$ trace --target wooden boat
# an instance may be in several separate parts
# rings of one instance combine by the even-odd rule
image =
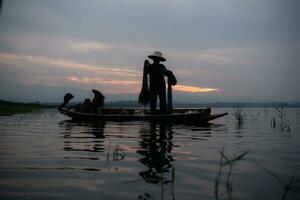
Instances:
[[[229,113],[211,114],[211,108],[203,109],[173,109],[173,113],[169,114],[155,114],[157,115],[146,114],[144,113],[148,113],[148,110],[144,110],[131,108],[124,109],[112,108],[103,108],[101,114],[95,114],[78,112],[71,108],[71,109],[62,108],[58,110],[63,114],[77,120],[98,121],[151,121],[160,122],[183,123],[206,123],[210,121],[224,116]],[[127,114],[121,114],[125,112]]]
[[[210,108],[202,109],[198,109],[176,108],[172,109],[172,113],[168,114],[154,114],[156,115],[150,114],[150,109],[132,108],[101,108],[101,113],[96,114],[80,112],[76,111],[76,106],[72,106],[67,108],[64,107],[74,96],[68,93],[64,98],[64,103],[58,108],[59,112],[76,120],[93,121],[151,121],[156,122],[179,123],[187,123],[200,124],[207,123],[212,120],[222,117],[229,113],[212,114]]]

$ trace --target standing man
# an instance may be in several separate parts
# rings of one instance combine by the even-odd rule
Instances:
[[[148,60],[145,60],[144,67],[144,71],[145,75],[149,74],[150,80],[150,97],[149,95],[150,101],[151,114],[156,114],[157,98],[158,97],[159,97],[160,105],[160,114],[166,114],[167,110],[166,95],[166,85],[165,81],[164,76],[169,76],[172,72],[166,69],[166,67],[162,64],[160,62],[166,61],[161,52],[157,51],[156,50],[153,54],[148,56],[148,57],[154,61],[151,65]]]

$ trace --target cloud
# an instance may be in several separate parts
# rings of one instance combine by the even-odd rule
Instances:
[[[200,50],[172,51],[168,51],[168,55],[170,56],[172,60],[182,60],[186,62],[193,62],[204,65],[203,64],[207,65],[208,64],[218,66],[230,65],[239,66],[250,63],[251,62],[249,58],[246,56],[251,53],[253,49],[247,48],[243,48],[241,47],[237,48],[231,47],[227,47],[229,48],[220,48],[208,49]]]
[[[22,54],[14,54],[0,53],[0,63],[6,63],[19,65],[26,64],[38,64],[40,68],[41,67],[45,67],[46,68],[50,66],[55,66],[67,69],[74,69],[78,70],[87,71],[98,74],[105,73],[112,75],[124,76],[129,77],[140,77],[141,75],[134,70],[126,68],[106,67],[107,66],[93,65],[76,62],[69,60],[57,58],[51,58],[47,57],[30,55]]]
[[[118,43],[120,44],[115,43],[98,41],[88,41],[80,40],[76,40],[69,44],[68,44],[70,49],[81,52],[86,52],[84,53],[95,51],[115,50],[119,50],[136,51],[146,51],[153,48],[146,46],[142,46],[134,44],[125,43]]]
[[[85,88],[98,87],[96,88],[101,88],[102,91],[108,94],[124,94],[137,93],[140,89],[141,85],[140,81],[130,80],[110,80],[94,77],[82,77],[70,76],[66,79],[73,82],[78,83],[84,86],[88,86]]]
[[[98,50],[103,51],[101,50],[106,50],[114,48],[114,46],[105,44],[103,43],[92,41],[88,41],[84,42],[76,42],[70,45],[70,48],[75,50],[77,51],[86,52]]]

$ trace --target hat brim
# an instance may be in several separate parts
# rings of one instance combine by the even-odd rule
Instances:
[[[166,61],[166,59],[162,57],[151,55],[149,55],[148,58],[153,59],[157,59],[161,61]]]

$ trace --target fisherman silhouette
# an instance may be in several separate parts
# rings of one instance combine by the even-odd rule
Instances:
[[[160,114],[166,114],[167,110],[166,93],[166,87],[165,76],[172,77],[174,81],[172,85],[176,85],[176,79],[172,72],[171,71],[166,69],[166,67],[162,64],[160,62],[166,61],[161,52],[157,51],[156,50],[153,54],[148,56],[148,57],[154,61],[151,65],[148,60],[145,60],[144,64],[144,68],[143,85],[141,93],[139,97],[139,102],[140,102],[147,105],[149,99],[150,101],[151,114],[156,114],[157,101],[157,97],[159,97],[160,107]],[[149,75],[150,88],[149,89],[149,94],[147,94],[148,82],[147,75]]]

